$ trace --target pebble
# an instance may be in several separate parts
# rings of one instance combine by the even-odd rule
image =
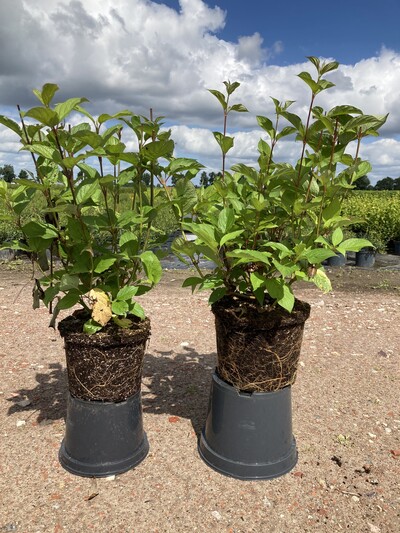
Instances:
[[[17,405],[21,407],[25,407],[30,405],[31,403],[32,402],[28,399],[23,400],[18,402],[16,402],[16,406]]]
[[[115,475],[111,475],[104,478],[107,481],[113,481],[117,478],[116,477]]]
[[[185,341],[181,343],[180,344],[181,347],[186,347],[190,345],[190,343],[186,341]]]
[[[360,498],[356,496],[352,496],[352,500],[355,502],[359,502]]]
[[[26,421],[24,420],[17,420],[16,425],[18,427],[22,427],[26,425]]]
[[[221,514],[217,511],[212,511],[212,515],[216,520],[220,521],[222,518]]]

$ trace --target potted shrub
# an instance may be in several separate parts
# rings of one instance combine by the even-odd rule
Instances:
[[[291,101],[281,102],[274,98],[275,118],[256,117],[264,134],[258,144],[258,168],[239,163],[226,171],[226,157],[235,140],[227,134],[227,118],[230,113],[248,111],[242,104],[231,104],[231,98],[239,83],[224,82],[226,91],[210,90],[223,107],[224,130],[213,134],[222,151],[222,173],[212,186],[200,190],[197,200],[193,194],[193,185],[185,178],[179,183],[174,204],[180,218],[182,230],[190,232],[198,238],[190,243],[183,235],[175,240],[172,248],[181,259],[192,263],[197,273],[185,279],[183,286],[211,290],[209,302],[215,316],[218,362],[213,378],[208,417],[199,442],[200,455],[209,465],[221,473],[244,479],[270,478],[284,474],[296,464],[297,454],[291,423],[291,386],[295,381],[304,325],[310,313],[310,305],[295,298],[293,287],[297,281],[311,282],[326,293],[331,289],[330,281],[320,264],[328,258],[371,245],[366,239],[344,238],[343,229],[351,224],[351,218],[340,215],[342,200],[358,179],[369,171],[371,165],[358,157],[362,138],[375,133],[387,118],[364,115],[360,109],[343,104],[327,111],[316,105],[316,95],[334,85],[324,77],[339,66],[337,62],[323,62],[312,56],[310,61],[317,71],[315,79],[306,71],[298,75],[310,87],[311,101],[305,121],[290,111]],[[276,161],[276,146],[285,136],[293,136],[299,145],[299,160],[294,164]],[[198,264],[201,255],[217,264],[212,272],[203,271]],[[355,156],[346,151],[350,144],[355,146]]]
[[[154,230],[154,222],[163,199],[155,198],[162,190],[154,188],[154,180],[164,181],[171,171],[197,173],[199,165],[188,160],[179,160],[172,157],[174,145],[169,132],[161,130],[161,118],[147,119],[126,111],[112,115],[102,114],[96,119],[82,106],[86,99],[74,98],[52,105],[58,86],[46,83],[40,91],[34,91],[41,105],[20,113],[21,125],[1,115],[0,122],[19,135],[23,149],[31,153],[35,168],[30,179],[18,179],[16,189],[0,181],[0,193],[25,240],[3,245],[27,251],[33,259],[34,271],[33,305],[37,308],[42,300],[52,311],[51,324],[54,328],[59,311],[75,310],[57,325],[65,342],[69,391],[65,436],[60,452],[60,461],[66,469],[76,474],[90,476],[105,476],[125,471],[139,463],[148,453],[148,441],[143,430],[140,391],[144,350],[150,334],[150,322],[136,298],[150,290],[161,278],[161,266],[157,254],[153,251],[162,237]],[[24,223],[22,215],[38,193],[43,199],[43,217]],[[122,133],[123,125],[132,134],[138,147],[136,151],[128,151]],[[44,259],[50,249],[51,260],[48,271]],[[150,179],[150,186],[145,186],[143,179],[146,172]],[[74,126],[67,126],[66,121],[71,114]]]

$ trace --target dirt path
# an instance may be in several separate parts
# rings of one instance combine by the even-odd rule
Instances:
[[[400,401],[399,394],[400,362],[400,289],[400,271],[357,271],[348,268],[330,272],[336,290],[327,296],[307,286],[299,288],[298,296],[312,304],[312,314],[306,326],[298,378],[293,388],[294,431],[299,449],[299,461],[292,473],[271,481],[245,482],[221,476],[207,467],[197,455],[197,437],[206,416],[210,378],[215,362],[215,340],[212,314],[207,306],[207,294],[194,294],[180,288],[184,272],[167,272],[162,283],[142,300],[152,322],[152,337],[146,357],[143,382],[144,423],[151,449],[145,461],[135,469],[112,480],[98,480],[76,477],[61,469],[57,456],[64,429],[66,383],[62,341],[56,332],[48,328],[48,315],[45,309],[33,311],[31,307],[31,285],[28,271],[2,265],[0,269],[0,501],[0,532],[136,532],[263,532],[292,533],[349,531],[360,533],[397,532],[400,521]]]

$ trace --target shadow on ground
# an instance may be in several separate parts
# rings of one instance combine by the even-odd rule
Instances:
[[[215,366],[216,353],[200,354],[193,348],[185,347],[183,353],[176,353],[172,351],[164,352],[155,352],[159,355],[145,354],[143,376],[146,386],[142,390],[142,397],[143,411],[147,413],[164,414],[190,419],[196,434],[200,434],[206,418],[212,372]]]
[[[211,377],[215,364],[216,353],[206,354],[200,354],[193,348],[185,347],[183,353],[176,353],[171,351],[145,355],[143,377],[146,386],[142,386],[142,397],[143,411],[156,414],[166,414],[191,420],[195,432],[199,434],[204,423],[206,417]],[[40,423],[65,418],[66,414],[66,401],[68,389],[66,369],[60,363],[49,364],[49,371],[35,374],[37,384],[33,389],[21,388],[16,395],[7,400],[12,403],[8,410],[8,416],[17,413],[24,413],[27,419],[37,414],[36,422]]]
[[[31,389],[22,388],[18,391],[18,395],[8,399],[12,404],[8,411],[8,415],[24,412],[33,412],[27,418],[37,413],[37,422],[40,423],[49,420],[57,420],[65,417],[66,413],[67,381],[66,370],[62,367],[61,363],[54,363],[49,365],[49,372],[36,374],[37,385]]]

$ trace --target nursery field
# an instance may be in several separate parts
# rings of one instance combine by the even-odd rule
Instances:
[[[395,533],[400,522],[400,401],[398,392],[400,384],[400,270],[340,268],[329,272],[334,288],[331,294],[323,295],[309,285],[299,286],[297,296],[311,303],[312,311],[306,326],[297,381],[293,387],[293,419],[299,454],[298,464],[291,473],[275,480],[246,482],[225,477],[208,468],[197,455],[197,439],[206,415],[210,381],[216,354],[213,320],[205,293],[191,294],[190,290],[180,288],[185,273],[167,270],[160,285],[142,298],[152,321],[152,334],[145,358],[143,389],[144,423],[150,445],[150,454],[138,467],[122,475],[108,479],[79,478],[64,471],[58,461],[58,450],[64,434],[67,390],[63,344],[59,334],[48,327],[49,316],[46,309],[33,310],[31,304],[32,285],[28,262],[0,264],[0,489],[0,532],[55,532],[80,533],[84,531],[133,533],[207,531],[230,533],[269,532],[322,532]]]

